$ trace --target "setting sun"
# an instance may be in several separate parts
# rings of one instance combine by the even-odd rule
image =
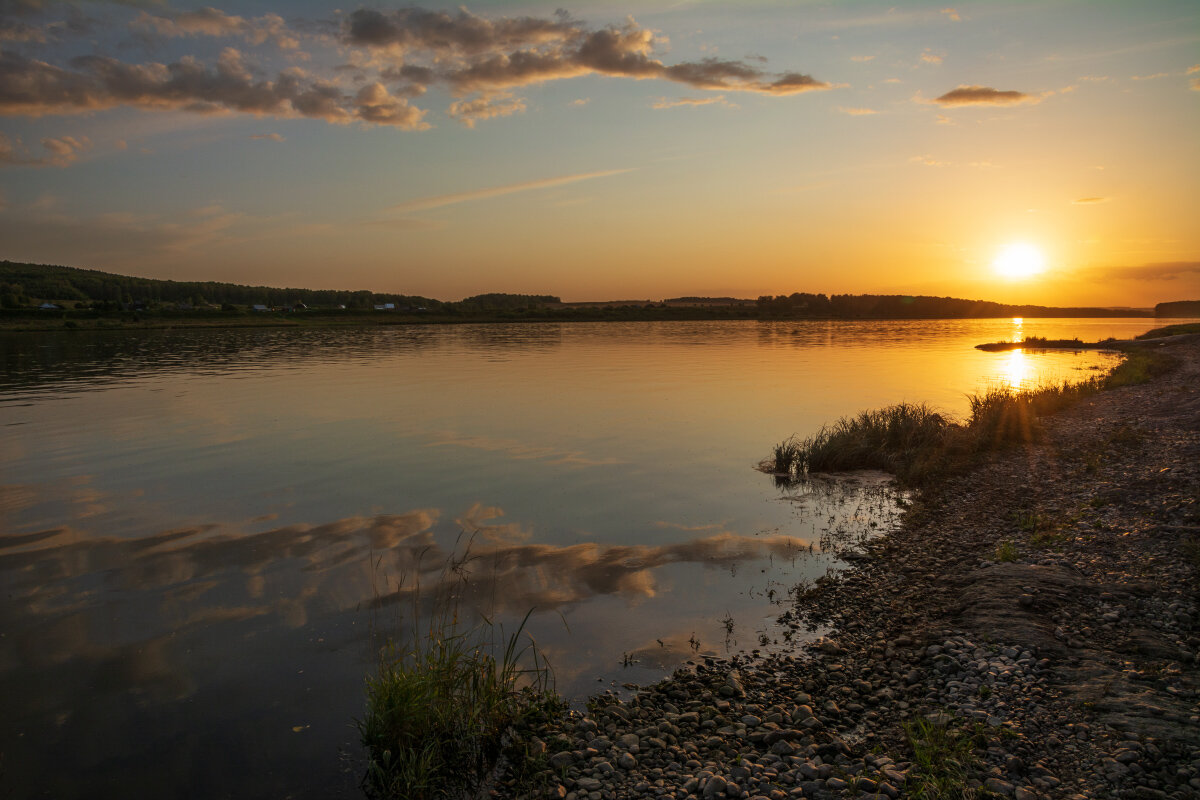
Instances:
[[[1025,243],[1015,243],[1009,245],[1002,250],[993,262],[994,269],[1000,276],[1013,280],[1029,278],[1042,272],[1045,265],[1045,259],[1041,252],[1035,246]]]

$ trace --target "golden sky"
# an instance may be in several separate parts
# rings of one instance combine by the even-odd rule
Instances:
[[[1194,2],[1040,3],[589,2],[573,6],[531,2],[365,6],[271,0],[201,4],[12,0],[0,5],[0,258],[87,267],[152,277],[402,292],[451,300],[488,291],[551,293],[569,300],[821,292],[919,293],[1050,304],[1147,306],[1159,301],[1200,298],[1200,236],[1194,194],[1200,182],[1200,6]],[[1011,269],[1013,245],[1028,263]]]

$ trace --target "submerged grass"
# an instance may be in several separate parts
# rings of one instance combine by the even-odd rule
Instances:
[[[969,418],[959,423],[925,405],[904,403],[840,419],[807,439],[790,438],[775,446],[773,456],[762,467],[785,479],[797,479],[807,472],[832,472],[865,469],[878,469],[894,473],[902,484],[917,487],[926,486],[956,466],[964,465],[972,456],[1037,440],[1041,432],[1039,418],[1056,412],[1097,391],[1146,382],[1173,369],[1176,360],[1158,351],[1138,349],[1127,352],[1123,361],[1108,375],[1076,383],[1051,383],[1032,389],[1015,390],[1008,387],[993,387],[968,396]]]
[[[510,635],[486,619],[471,628],[460,624],[456,606],[434,614],[423,634],[401,644],[390,640],[382,649],[377,673],[366,678],[366,714],[355,722],[368,757],[363,784],[369,797],[421,800],[466,796],[482,784],[502,756],[513,762],[517,773],[534,754],[522,745],[521,731],[529,731],[566,707],[554,689],[552,671],[525,630],[529,613]]]

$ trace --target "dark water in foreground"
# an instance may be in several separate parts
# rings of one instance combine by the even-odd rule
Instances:
[[[986,385],[1081,377],[1113,362],[1107,354],[980,353],[972,345],[1019,334],[1090,339],[1131,336],[1159,323],[1140,319],[1012,321],[550,324],[299,331],[263,330],[0,335],[0,421],[5,439],[0,476],[0,797],[356,797],[358,745],[351,721],[362,709],[362,678],[374,665],[373,634],[401,633],[417,585],[432,593],[448,555],[469,540],[473,557],[463,603],[511,622],[535,607],[530,626],[557,669],[559,689],[576,698],[627,681],[649,681],[693,654],[787,644],[772,621],[791,587],[836,565],[835,543],[872,535],[892,522],[895,500],[876,478],[817,483],[784,493],[753,467],[778,440],[856,410],[906,400],[927,401],[961,415],[966,393]]]

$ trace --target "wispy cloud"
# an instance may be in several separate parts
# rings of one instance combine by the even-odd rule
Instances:
[[[1107,197],[1091,196],[1076,199],[1072,201],[1073,204],[1080,205],[1092,205],[1106,203],[1111,199]]]
[[[447,110],[447,114],[469,128],[474,128],[477,121],[512,115],[526,111],[526,105],[523,99],[514,97],[510,92],[500,92],[492,95],[475,97],[471,99],[454,101]]]
[[[457,193],[418,198],[391,206],[390,210],[405,212],[423,211],[467,202],[492,198],[517,193],[551,188],[593,179],[602,178],[632,172],[632,168],[623,169],[599,171],[543,179]]]
[[[1093,279],[1107,279],[1149,281],[1174,280],[1191,276],[1200,276],[1200,261],[1179,261],[1150,263],[1139,266],[1125,266],[1099,267],[1085,270],[1086,277]]]
[[[285,137],[278,133],[267,133],[265,134],[258,134],[250,136],[250,139],[255,140],[267,140],[279,143],[285,142]]]
[[[1164,72],[1153,73],[1155,74],[1141,75],[1137,75],[1131,76],[1131,80],[1140,81],[1153,80],[1168,77],[1170,73]]]
[[[955,8],[944,8],[940,12],[953,22],[960,22],[962,18]]]
[[[846,107],[840,106],[836,109],[841,113],[853,116],[860,116],[873,115],[881,113],[873,109],[867,108]]]
[[[910,157],[909,162],[921,164],[927,166],[935,167],[950,166],[950,162],[942,161],[928,155],[918,155]]]
[[[927,47],[924,52],[921,54],[920,59],[923,63],[938,65],[942,64],[944,59],[944,55],[935,53]]]
[[[44,151],[41,155],[30,154],[19,140],[10,140],[0,132],[0,166],[66,167],[75,161],[81,153],[91,148],[91,141],[86,137],[77,137],[67,136],[43,138],[40,142]]]
[[[930,102],[947,107],[970,105],[1012,105],[1024,103],[1036,104],[1044,97],[1040,95],[1033,95],[1013,90],[998,90],[994,88],[976,85],[962,85],[930,101],[918,100],[920,102]]]
[[[873,55],[858,55],[851,57],[851,61],[861,63],[865,63],[871,61],[876,57]]]
[[[652,106],[653,109],[660,110],[682,107],[712,105],[716,104],[736,108],[737,106],[727,101],[724,95],[718,95],[713,97],[699,98],[687,97],[672,99],[661,97],[656,100]]]

